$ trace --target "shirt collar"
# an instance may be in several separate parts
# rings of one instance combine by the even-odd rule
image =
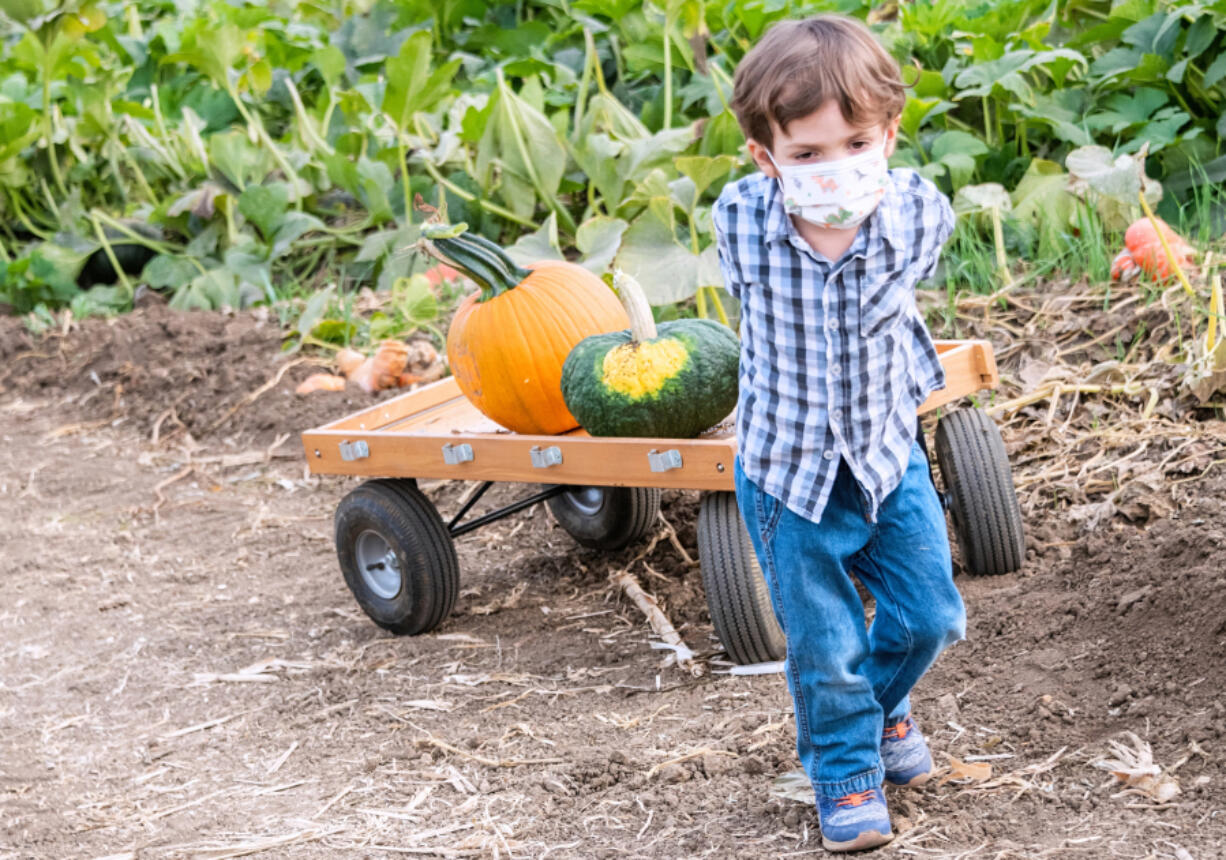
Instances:
[[[871,216],[866,220],[865,225],[872,232],[891,244],[896,249],[901,249],[906,243],[898,212],[899,200],[892,174],[888,174],[885,194]],[[766,216],[763,229],[765,242],[786,241],[796,230],[784,208],[777,179],[767,177]],[[857,240],[865,233],[862,229],[858,234]]]

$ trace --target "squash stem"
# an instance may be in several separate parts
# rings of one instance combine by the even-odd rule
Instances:
[[[655,339],[658,333],[650,305],[641,287],[635,279],[620,269],[614,271],[613,281],[620,300],[630,320],[630,328],[634,341],[640,343]]]

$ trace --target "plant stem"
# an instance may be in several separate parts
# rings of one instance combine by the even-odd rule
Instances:
[[[1001,216],[998,208],[992,207],[990,211],[993,228],[993,235],[996,259],[999,274],[1006,286],[1011,286],[1014,282],[1008,267],[1004,243]]]
[[[1189,297],[1195,297],[1196,293],[1191,286],[1182,268],[1175,257],[1154,213],[1144,195],[1143,176],[1142,183],[1138,193],[1138,197],[1142,209],[1150,221],[1153,228],[1159,239],[1169,263]]]
[[[665,130],[671,129],[672,109],[672,74],[671,51],[671,33],[674,21],[671,12],[666,12],[665,24],[663,37],[664,57],[664,93],[663,126]],[[672,6],[671,2],[668,6]]]
[[[277,164],[285,174],[293,188],[294,205],[296,210],[301,211],[303,207],[302,198],[300,191],[298,174],[285,158],[273,141],[259,118],[249,112],[243,102],[234,84],[227,79],[226,83],[228,92],[240,114],[249,127],[254,129],[257,136],[266,147]]]
[[[719,296],[717,287],[713,286],[706,287],[710,293],[710,297],[715,307],[716,314],[722,324],[731,328],[730,321],[725,309]]]
[[[585,45],[585,63],[578,88],[572,122],[571,141],[577,145],[579,132],[587,99],[587,95],[591,77],[591,67],[594,62],[598,64],[598,58],[595,54],[591,35],[589,29],[584,27]]]
[[[127,293],[129,302],[134,296],[134,287],[128,279],[126,273],[120,265],[115,255],[112,247],[100,225],[99,219],[91,214],[90,220],[96,237],[103,249],[121,284]]]
[[[573,233],[576,228],[570,215],[553,195],[545,190],[537,172],[533,160],[528,153],[523,133],[512,109],[508,109],[505,114],[511,126],[513,139],[534,188],[544,204],[557,214],[559,220],[568,232]],[[500,66],[496,71],[500,95],[505,98],[512,94],[505,80]]]
[[[52,121],[51,98],[50,90],[52,79],[52,72],[49,61],[51,45],[44,45],[44,61],[42,95],[42,108],[44,133],[51,172],[57,189],[63,198],[68,196],[58,162],[54,140],[54,130]]]
[[[540,225],[503,207],[484,199],[479,199],[473,194],[456,185],[443,177],[432,162],[423,158],[422,163],[427,173],[440,185],[449,191],[467,202],[475,202],[485,210],[518,224],[535,230],[539,229]]]

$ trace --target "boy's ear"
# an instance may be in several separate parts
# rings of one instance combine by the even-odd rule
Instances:
[[[887,123],[885,130],[886,136],[884,154],[887,159],[892,156],[895,151],[897,144],[897,139],[901,116],[898,116]]]
[[[767,150],[765,146],[759,142],[753,139],[747,139],[747,148],[750,155],[760,170],[767,176],[773,178],[778,178],[778,173],[774,165],[767,154]]]

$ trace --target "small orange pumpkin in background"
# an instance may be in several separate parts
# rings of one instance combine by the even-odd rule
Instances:
[[[540,261],[525,268],[517,265],[495,244],[466,230],[466,225],[427,224],[422,229],[429,250],[479,285],[480,291],[463,298],[454,316],[446,339],[449,364],[462,392],[486,416],[513,432],[529,434],[559,434],[579,426],[565,404],[561,390],[562,365],[573,347],[587,336],[626,329],[630,321],[615,294],[600,278],[581,266],[563,261]]]

